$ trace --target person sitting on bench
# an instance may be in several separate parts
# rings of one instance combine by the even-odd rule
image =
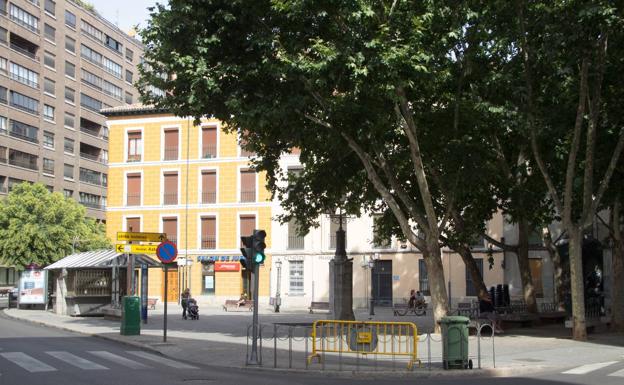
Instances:
[[[238,308],[246,303],[248,297],[246,292],[243,292],[240,297],[238,301],[237,302],[237,308]]]

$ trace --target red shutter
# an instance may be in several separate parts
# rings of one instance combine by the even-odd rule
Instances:
[[[202,171],[202,203],[216,203],[216,171]]]
[[[212,158],[216,157],[217,135],[217,127],[202,127],[202,158]]]
[[[256,173],[252,170],[241,170],[241,193],[240,202],[254,202],[256,193]]]
[[[248,236],[253,234],[253,231],[255,227],[255,215],[241,215],[240,218],[240,236]],[[243,247],[245,246],[240,246]]]
[[[164,204],[178,204],[178,198],[177,194],[178,188],[178,176],[177,172],[173,172],[169,173],[164,173]]]
[[[212,249],[216,248],[216,217],[201,217],[201,229],[202,245],[202,249]]]
[[[127,218],[126,221],[126,228],[128,232],[141,232],[140,223],[140,218]]]
[[[169,240],[174,243],[177,243],[177,218],[173,217],[175,218],[164,218],[162,219],[163,223],[163,232],[166,233],[168,240]]]
[[[127,174],[127,205],[140,205],[141,197],[141,174]]]
[[[178,159],[178,130],[169,129],[165,131],[164,140],[164,160],[174,160]]]

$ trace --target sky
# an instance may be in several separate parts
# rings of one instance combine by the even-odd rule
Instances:
[[[149,17],[148,7],[154,6],[157,2],[162,3],[167,3],[167,0],[86,0],[93,5],[100,15],[119,27],[123,31],[128,32],[134,25],[138,24],[143,27],[146,25],[146,21]]]

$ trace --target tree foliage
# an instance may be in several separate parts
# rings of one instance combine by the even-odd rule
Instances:
[[[13,188],[6,198],[0,202],[0,258],[4,264],[15,266],[18,270],[31,263],[44,266],[54,262],[75,251],[85,251],[111,247],[110,243],[106,237],[103,225],[95,222],[93,218],[87,218],[85,209],[75,201],[57,192],[51,194],[43,184],[35,184],[21,183]]]

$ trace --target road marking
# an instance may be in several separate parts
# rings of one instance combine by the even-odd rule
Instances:
[[[619,370],[608,375],[609,376],[620,377],[624,377],[624,369],[620,370]]]
[[[150,367],[141,363],[106,351],[89,351],[89,353],[104,359],[118,364],[132,369],[145,369]]]
[[[161,356],[156,355],[141,351],[127,351],[127,353],[149,360],[160,363],[160,364],[171,367],[181,369],[198,369],[200,368],[183,363],[165,358]]]
[[[46,364],[24,353],[20,352],[7,352],[5,353],[0,353],[0,357],[1,356],[10,361],[16,364],[26,370],[32,373],[37,372],[45,372],[56,371],[57,369]]]
[[[108,368],[75,355],[68,352],[60,351],[49,351],[45,353],[54,357],[69,364],[85,370],[107,370]]]
[[[597,363],[580,366],[564,372],[561,373],[565,374],[586,374],[593,371],[601,369],[614,364],[618,362],[619,361],[611,361],[607,362]]]

